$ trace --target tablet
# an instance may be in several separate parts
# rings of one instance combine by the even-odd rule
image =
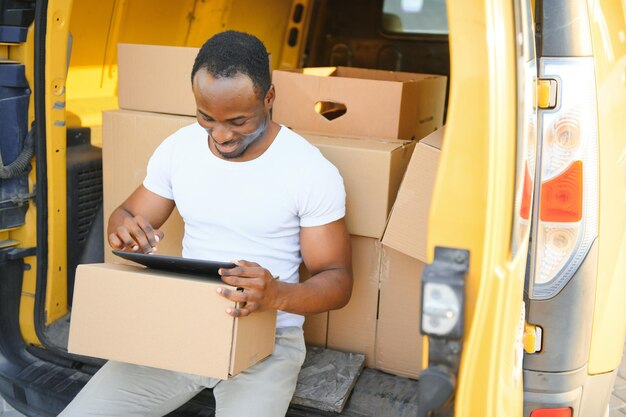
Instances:
[[[202,260],[170,256],[157,255],[140,253],[128,252],[113,250],[113,254],[123,258],[143,265],[149,268],[160,270],[190,274],[203,277],[221,280],[218,270],[221,268],[229,269],[237,266],[233,263]]]

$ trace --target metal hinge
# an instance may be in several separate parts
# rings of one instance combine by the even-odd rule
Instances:
[[[420,387],[418,399],[418,416],[423,417],[431,415],[444,416],[453,414],[453,402],[461,356],[465,302],[465,283],[469,269],[469,251],[462,249],[435,247],[434,263],[425,266],[422,278],[422,299],[421,328],[422,334],[428,336],[428,347],[429,351],[428,368],[420,375]]]
[[[21,207],[28,203],[30,200],[34,200],[36,198],[36,194],[34,193],[22,194],[18,194],[9,198],[5,200],[0,201],[0,209],[7,208],[16,207]]]
[[[36,255],[36,247],[22,248],[18,248],[14,247],[12,248],[8,248],[0,250],[0,261],[13,261],[27,257]]]

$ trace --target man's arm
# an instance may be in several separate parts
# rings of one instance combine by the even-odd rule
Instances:
[[[140,251],[146,253],[153,251],[159,241],[163,239],[163,232],[158,230],[171,214],[175,206],[175,202],[152,192],[141,185],[118,207],[114,210],[109,219],[107,231],[109,243],[115,250]]]
[[[352,292],[353,279],[352,274],[352,254],[349,235],[343,218],[326,225],[301,229],[301,251],[304,263],[311,275],[309,279],[301,284],[301,288],[303,300],[295,299],[296,307],[300,311],[290,311],[290,297],[285,298],[286,308],[279,309],[301,314],[313,314],[341,308],[349,302]]]
[[[231,285],[243,288],[243,292],[230,290],[225,288],[218,288],[218,292],[233,301],[246,303],[244,307],[237,309],[228,308],[227,313],[236,316],[245,316],[257,310],[275,309],[303,315],[319,313],[343,307],[348,303],[352,290],[352,270],[350,241],[344,220],[342,219],[322,226],[301,228],[301,251],[305,265],[311,274],[311,278],[302,283],[294,284],[274,280],[270,272],[255,263],[239,261],[236,268],[221,270],[223,281]]]

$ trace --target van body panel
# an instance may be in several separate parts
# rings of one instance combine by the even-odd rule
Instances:
[[[430,213],[428,232],[428,253],[431,261],[435,245],[470,250],[470,268],[466,284],[465,333],[455,401],[455,417],[522,415],[522,347],[516,343],[523,320],[523,290],[527,248],[521,248],[511,260],[511,238],[516,156],[516,61],[514,11],[512,3],[493,1],[449,2],[448,11],[451,69],[448,119]]]
[[[539,55],[549,57],[579,57],[592,55],[592,47],[589,36],[589,22],[587,6],[587,1],[556,0],[541,0],[537,1],[540,11],[539,15],[544,37]],[[563,22],[568,22],[564,26]]]
[[[609,372],[618,368],[624,346],[624,338],[626,326],[626,304],[623,299],[626,289],[626,136],[624,132],[626,109],[626,2],[600,0],[588,3],[591,26],[591,37],[593,46],[597,88],[599,147],[599,213],[597,278],[589,360],[589,374],[597,374]]]
[[[49,0],[48,7],[45,49],[45,77],[46,87],[45,96],[46,154],[47,197],[48,209],[46,214],[48,235],[44,237],[47,241],[47,281],[45,299],[46,324],[52,323],[67,313],[67,273],[66,269],[67,251],[66,175],[66,126],[65,111],[68,41],[72,0]]]

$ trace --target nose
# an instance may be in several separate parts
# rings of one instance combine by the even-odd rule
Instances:
[[[209,132],[213,140],[221,144],[229,141],[233,139],[233,132],[227,127],[220,123],[219,123]]]

